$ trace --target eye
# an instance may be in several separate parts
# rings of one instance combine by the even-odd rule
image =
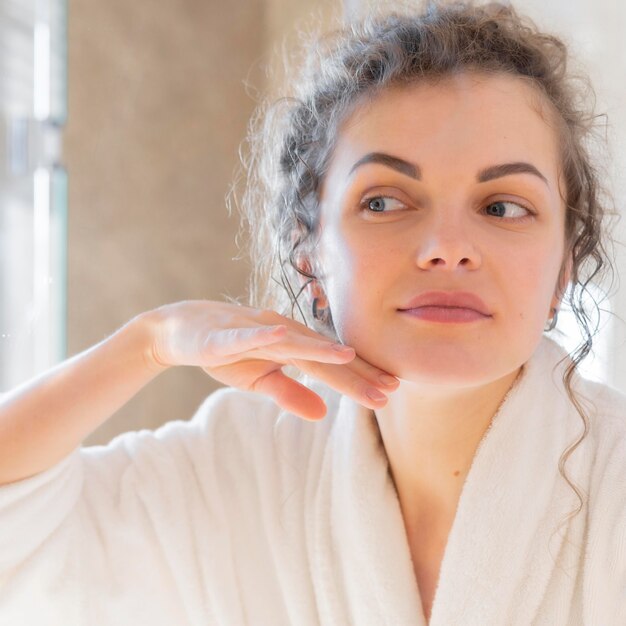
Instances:
[[[485,209],[490,216],[502,218],[505,221],[522,221],[532,219],[535,214],[524,206],[516,202],[500,200],[486,205]],[[514,211],[508,210],[515,214],[511,216],[505,216],[508,207],[514,207]]]
[[[362,200],[359,206],[364,210],[373,213],[382,213],[391,212],[387,210],[393,202],[397,203],[401,208],[405,208],[407,206],[395,198],[390,196],[376,195],[378,196],[371,196]]]

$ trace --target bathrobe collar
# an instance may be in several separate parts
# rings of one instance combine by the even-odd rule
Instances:
[[[568,354],[556,342],[544,337],[507,396],[478,447],[461,494],[443,558],[429,626],[532,623],[547,586],[568,524],[556,528],[580,504],[577,497],[558,472],[559,457],[580,434],[582,423],[569,402],[560,378],[567,361],[556,364]],[[426,626],[400,506],[373,412],[344,395],[340,397],[323,462],[315,500],[316,549],[311,565],[317,586],[321,624],[388,624],[408,626]]]

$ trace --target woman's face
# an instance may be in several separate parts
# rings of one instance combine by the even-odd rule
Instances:
[[[338,336],[366,360],[403,379],[438,385],[472,386],[492,381],[514,371],[532,355],[556,303],[557,281],[564,254],[564,206],[559,193],[556,133],[533,107],[533,89],[514,77],[461,74],[438,84],[424,84],[385,91],[368,105],[360,108],[342,125],[322,191],[320,244],[317,250],[327,296]],[[429,291],[467,291],[480,296],[490,314],[466,323],[443,323],[420,318],[404,311],[413,297]],[[525,162],[514,171],[495,166]],[[393,157],[370,158],[372,152]]]

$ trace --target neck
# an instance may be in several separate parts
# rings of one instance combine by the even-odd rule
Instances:
[[[384,408],[376,410],[375,414],[381,436],[389,461],[390,470],[405,516],[425,521],[437,518],[446,518],[454,514],[462,488],[479,444],[508,393],[521,372],[521,367],[501,378],[481,386],[454,389],[427,387],[403,380]]]

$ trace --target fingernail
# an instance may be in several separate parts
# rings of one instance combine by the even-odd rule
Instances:
[[[389,375],[385,374],[381,374],[380,376],[379,374],[379,380],[385,385],[394,385],[399,382],[398,381],[397,379]]]
[[[366,395],[371,399],[375,401],[382,401],[387,399],[387,398],[383,393],[378,390],[374,388],[368,388],[366,392]]]

